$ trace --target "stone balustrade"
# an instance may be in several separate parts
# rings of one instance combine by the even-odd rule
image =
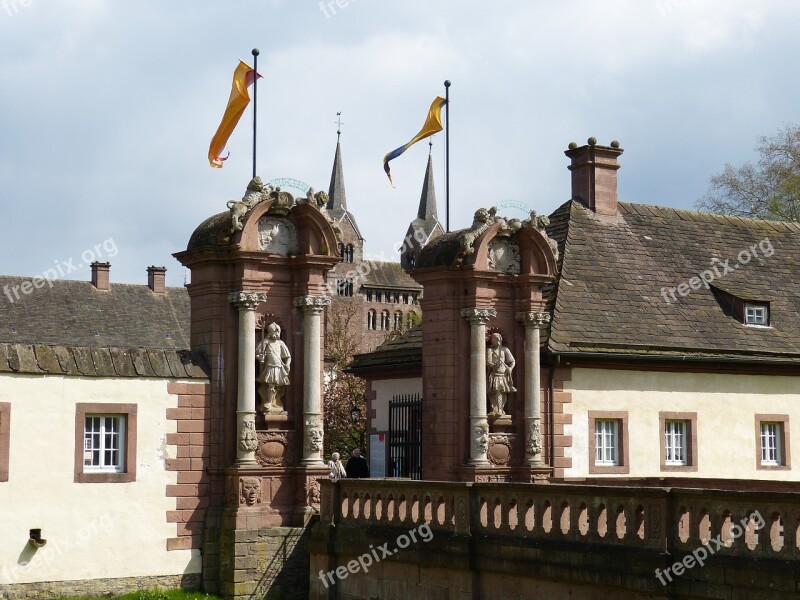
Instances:
[[[793,561],[800,559],[800,494],[785,492],[745,492],[703,489],[556,484],[544,485],[497,483],[457,483],[383,479],[322,481],[321,522],[343,528],[373,525],[409,529],[427,522],[435,535],[437,531],[476,536],[499,536],[646,549],[663,553],[688,552],[707,544],[719,554]]]

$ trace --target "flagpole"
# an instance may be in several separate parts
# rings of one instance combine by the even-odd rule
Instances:
[[[260,53],[258,48],[252,49],[252,54],[254,58],[253,89],[253,165],[252,170],[253,174],[252,177],[256,178],[256,162],[257,140],[257,92],[258,70],[258,57]]]
[[[445,80],[444,83],[446,95],[445,98],[446,102],[445,103],[445,136],[446,140],[445,144],[446,166],[446,232],[450,231],[449,221],[450,207],[450,184],[449,173],[450,175],[449,162],[450,153],[449,150],[449,90],[451,83],[449,80]]]

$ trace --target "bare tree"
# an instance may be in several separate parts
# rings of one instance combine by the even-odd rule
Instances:
[[[727,164],[722,173],[711,177],[709,191],[697,204],[698,208],[722,214],[764,219],[800,222],[800,126],[791,125],[785,127],[772,137],[762,136],[756,149],[760,156],[758,162],[737,167]]]

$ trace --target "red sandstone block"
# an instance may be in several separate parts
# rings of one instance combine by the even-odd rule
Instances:
[[[166,486],[166,497],[185,497],[198,496],[201,486],[198,484],[170,484]]]
[[[181,394],[185,393],[184,388],[185,390],[185,384],[172,382],[169,382],[167,386],[167,390],[169,394]]]
[[[571,392],[556,391],[554,394],[554,398],[556,405],[559,403],[572,403],[572,396]]]
[[[177,484],[189,484],[208,483],[208,474],[201,470],[192,470],[190,471],[180,471],[177,475]]]
[[[209,459],[200,457],[194,457],[190,459],[191,463],[190,468],[193,472],[204,472],[208,465]]]
[[[568,424],[572,424],[573,414],[565,414],[554,414],[554,424],[559,425]]]
[[[192,408],[166,408],[166,418],[170,420],[184,420],[192,418]]]
[[[185,471],[190,469],[191,463],[189,458],[169,458],[165,460],[166,469],[169,471]]]
[[[572,436],[556,435],[554,441],[554,446],[557,448],[571,447],[573,443]]]
[[[182,395],[178,397],[178,408],[191,410],[192,405],[191,396]]]
[[[186,393],[194,395],[199,395],[203,396],[210,393],[210,384],[206,383],[190,383],[184,384],[186,387]]]
[[[166,517],[168,523],[181,523],[185,521],[184,515],[182,511],[167,511]]]
[[[554,468],[562,468],[564,469],[572,467],[572,458],[564,458],[554,457]]]
[[[167,433],[166,440],[167,444],[180,446],[183,445],[187,445],[191,442],[188,434],[180,433]]]
[[[191,416],[186,418],[191,418],[197,420],[202,420],[210,418],[209,409],[204,404],[199,407],[193,407],[190,411]],[[193,401],[197,397],[193,397]]]
[[[193,522],[198,522],[202,523],[205,514],[205,510],[184,510],[179,512],[181,512],[183,517],[182,522],[188,523]]]
[[[187,420],[178,422],[178,433],[199,433],[208,432],[210,428],[209,426],[209,422],[205,420]]]
[[[198,534],[202,533],[202,522],[198,521],[195,521],[187,523],[177,523],[177,534],[179,537],[186,536],[190,536],[194,534]]]
[[[210,455],[210,451],[207,446],[199,445],[189,445],[189,456],[193,458],[207,457]]]
[[[189,445],[206,445],[210,437],[209,434],[203,433],[189,433]]]
[[[167,538],[167,551],[180,550],[187,550],[192,549],[192,537],[184,537],[182,538]]]
[[[181,510],[189,510],[193,511],[205,508],[209,506],[209,499],[204,497],[203,498],[193,497],[181,497],[176,499],[176,509]]]
[[[210,395],[194,395],[190,397],[191,399],[191,404],[193,408],[200,408],[210,410]]]

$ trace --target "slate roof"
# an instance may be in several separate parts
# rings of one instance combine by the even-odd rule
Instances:
[[[182,288],[168,288],[165,294],[154,294],[146,285],[112,284],[109,291],[98,290],[88,281],[54,280],[24,295],[20,287],[29,278],[0,276],[0,372],[47,373],[97,376],[188,377],[207,377],[208,370],[201,354],[188,351],[190,340],[190,304],[187,291]]]
[[[403,270],[400,263],[384,261],[371,261],[367,260],[363,262],[370,270],[363,275],[362,282],[362,287],[370,288],[400,290],[421,291],[422,287]]]
[[[422,325],[417,325],[398,337],[383,343],[370,353],[357,354],[345,371],[359,373],[377,370],[386,370],[396,368],[420,368],[422,363]]]
[[[701,358],[739,357],[749,360],[796,360],[800,353],[800,227],[796,224],[748,219],[647,205],[620,203],[616,217],[599,216],[573,200],[554,211],[549,234],[557,240],[563,257],[556,294],[551,294],[550,303],[554,311],[549,342],[550,349],[559,352],[593,352],[677,356],[691,354]],[[752,327],[742,324],[722,306],[713,285],[743,299],[770,301],[771,328]],[[712,287],[690,290],[686,296],[669,291],[706,271]],[[756,255],[748,262],[745,252]]]

